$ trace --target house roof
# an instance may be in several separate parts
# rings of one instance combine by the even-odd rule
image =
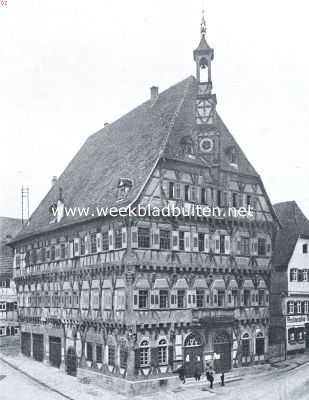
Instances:
[[[3,277],[11,277],[13,269],[13,257],[12,250],[5,245],[11,240],[9,239],[13,238],[21,230],[22,226],[21,219],[10,218],[6,217],[0,217],[0,275],[3,279]]]
[[[274,266],[285,266],[287,267],[294,250],[298,238],[302,236],[309,236],[309,222],[295,201],[290,201],[286,202],[278,203],[273,206],[276,214],[281,224],[281,228],[278,232],[276,238],[274,252],[274,260],[273,262]]]
[[[119,119],[89,137],[54,185],[31,216],[29,223],[15,239],[20,240],[28,236],[53,230],[87,219],[77,216],[63,217],[59,223],[50,224],[48,211],[51,205],[55,203],[59,197],[59,189],[62,189],[64,202],[67,207],[99,207],[124,206],[136,201],[154,168],[162,157],[177,159],[181,159],[180,148],[181,139],[188,135],[192,135],[195,128],[195,99],[197,94],[198,84],[195,77],[191,76],[159,94],[155,100],[148,100]],[[238,173],[259,177],[219,116],[217,125],[221,138],[221,168]],[[132,179],[133,185],[125,201],[118,203],[117,198],[119,179]],[[231,146],[235,147],[238,153],[238,169],[228,163],[225,152]]]

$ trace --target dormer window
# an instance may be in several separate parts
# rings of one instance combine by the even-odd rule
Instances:
[[[118,185],[118,201],[125,200],[133,186],[133,182],[131,179],[125,178],[120,178]]]
[[[52,204],[51,204],[48,211],[49,213],[49,223],[55,223],[57,220],[57,205],[58,204],[54,203]]]
[[[226,149],[226,155],[229,163],[234,166],[237,167],[238,163],[238,157],[237,152],[235,148],[236,147],[231,146]]]
[[[192,156],[194,153],[194,149],[193,142],[191,138],[192,137],[186,136],[181,139],[180,144],[182,151],[183,155],[187,155]]]

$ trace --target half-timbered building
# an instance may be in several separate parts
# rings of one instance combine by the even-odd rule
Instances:
[[[206,26],[203,18],[200,43],[193,54],[197,72],[161,93],[152,86],[150,99],[121,118],[90,137],[32,215],[28,225],[13,243],[15,251],[15,277],[18,293],[19,315],[22,330],[21,345],[24,354],[57,367],[62,367],[72,374],[93,370],[103,377],[121,377],[127,381],[154,382],[156,378],[172,376],[171,372],[184,365],[187,376],[193,375],[196,365],[203,370],[212,366],[217,372],[267,360],[268,347],[269,307],[269,284],[272,250],[272,237],[278,223],[261,179],[216,111],[217,100],[212,87],[212,64],[214,52],[206,40]],[[160,208],[173,205],[190,209],[195,205],[217,207],[221,210],[251,206],[253,215],[175,216],[139,216],[97,217],[96,207],[132,207],[138,204]],[[89,207],[89,215],[66,215],[64,207]],[[58,214],[54,216],[53,210],[57,207]]]

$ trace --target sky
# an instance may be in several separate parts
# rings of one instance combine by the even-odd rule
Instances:
[[[212,68],[214,89],[218,102],[217,110],[233,135],[261,177],[272,202],[295,200],[309,217],[309,60],[308,49],[309,27],[308,20],[309,4],[307,0],[288,1],[270,0],[130,0],[107,1],[103,0],[7,0],[7,5],[0,8],[0,216],[21,217],[21,186],[30,187],[30,213],[34,210],[50,188],[52,175],[59,176],[85,141],[88,136],[102,128],[105,122],[112,122],[149,98],[151,85],[157,85],[161,91],[196,72],[192,52],[198,45],[201,11],[204,5],[207,25],[207,41],[216,50]]]

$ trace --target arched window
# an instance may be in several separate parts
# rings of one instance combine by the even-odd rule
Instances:
[[[140,366],[142,367],[149,366],[150,362],[150,352],[149,343],[147,340],[143,340],[140,345]]]
[[[246,333],[242,336],[242,356],[245,357],[249,356],[250,354],[250,340],[249,335],[250,334]]]
[[[264,349],[265,345],[264,336],[262,332],[258,332],[256,336],[256,355],[261,356],[259,355],[264,355],[265,350]]]
[[[158,344],[158,361],[159,365],[163,365],[167,364],[168,361],[167,356],[167,343],[166,339],[161,339]]]
[[[184,345],[187,347],[194,347],[201,346],[201,338],[197,335],[193,333],[191,333],[186,337]]]

